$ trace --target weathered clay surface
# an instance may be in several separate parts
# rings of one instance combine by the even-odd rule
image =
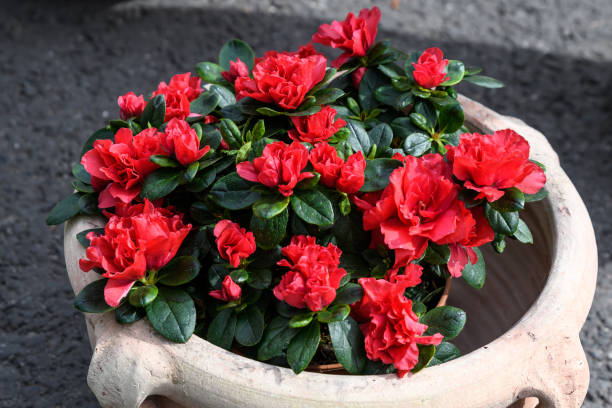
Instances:
[[[525,210],[525,219],[534,234],[536,245],[510,245],[502,257],[485,252],[488,271],[486,286],[480,293],[455,284],[449,303],[465,308],[470,318],[465,330],[456,342],[466,355],[448,363],[426,369],[419,374],[398,380],[395,375],[373,376],[353,376],[329,375],[305,372],[297,376],[292,371],[241,357],[217,347],[194,335],[186,345],[170,344],[154,333],[146,321],[120,327],[111,315],[85,315],[94,352],[88,374],[88,384],[103,407],[123,408],[184,407],[413,407],[505,407],[526,397],[538,397],[541,407],[579,407],[588,389],[589,372],[578,334],[588,312],[594,292],[597,269],[597,255],[594,234],[586,208],[575,189],[559,165],[558,158],[543,135],[516,119],[502,116],[467,98],[461,98],[469,127],[484,132],[511,127],[527,138],[532,148],[532,157],[547,166],[549,198]],[[99,276],[80,272],[77,259],[84,256],[84,250],[75,239],[76,233],[101,223],[94,218],[80,218],[66,224],[65,239],[66,264],[74,293]]]

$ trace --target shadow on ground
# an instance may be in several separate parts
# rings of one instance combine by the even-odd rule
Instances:
[[[85,382],[90,352],[82,316],[71,307],[73,297],[66,278],[63,257],[61,228],[45,228],[43,219],[55,202],[70,192],[70,169],[78,154],[81,142],[109,118],[117,117],[116,97],[130,90],[145,94],[175,73],[191,70],[198,61],[215,60],[220,44],[235,36],[249,41],[258,55],[269,49],[294,49],[306,42],[322,21],[214,10],[152,11],[132,10],[121,15],[102,7],[69,2],[51,6],[47,3],[16,3],[2,9],[8,15],[0,20],[0,87],[8,97],[0,99],[0,173],[4,179],[0,186],[0,222],[0,332],[0,407],[93,407],[97,405]],[[559,154],[561,162],[589,207],[600,245],[600,263],[608,265],[600,273],[598,294],[582,335],[593,375],[587,405],[604,406],[610,403],[610,302],[612,290],[609,247],[602,245],[612,238],[610,215],[612,208],[610,144],[612,121],[609,113],[612,100],[612,65],[525,50],[497,48],[476,43],[430,42],[426,37],[416,38],[383,31],[378,38],[391,38],[400,49],[412,50],[437,45],[450,56],[485,68],[485,73],[502,80],[509,86],[500,90],[484,90],[462,85],[460,91],[502,113],[517,116],[544,133]]]

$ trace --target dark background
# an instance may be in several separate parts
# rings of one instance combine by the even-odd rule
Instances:
[[[84,140],[109,119],[118,116],[116,97],[131,90],[146,94],[173,74],[191,70],[198,61],[215,60],[219,47],[234,36],[248,41],[259,55],[268,49],[294,49],[307,41],[321,23],[373,4],[367,1],[304,2],[274,1],[249,2],[204,0],[178,0],[193,7],[165,7],[170,1],[159,0],[148,2],[0,2],[0,267],[0,407],[97,407],[97,402],[85,384],[90,351],[83,318],[72,306],[73,296],[64,270],[62,228],[46,228],[43,218],[58,200],[70,193],[70,171]],[[489,91],[462,84],[458,90],[504,114],[517,116],[544,133],[558,152],[562,164],[582,196],[590,212],[598,239],[600,268],[595,302],[581,335],[591,370],[591,384],[584,407],[610,407],[612,391],[612,262],[610,253],[612,196],[612,114],[612,30],[612,2],[599,0],[583,4],[579,0],[497,2],[485,0],[461,2],[433,1],[402,1],[398,11],[390,9],[390,2],[375,2],[384,12],[378,39],[389,38],[400,48],[408,50],[440,46],[448,56],[485,68],[485,73],[506,82],[507,88]]]

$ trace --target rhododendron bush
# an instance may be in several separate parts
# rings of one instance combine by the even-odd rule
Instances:
[[[244,41],[231,40],[221,48],[218,63],[199,62],[195,73],[177,74],[145,96],[129,92],[118,98],[118,117],[87,139],[78,164],[73,167],[75,192],[55,206],[46,222],[57,225],[81,213],[103,218],[105,227],[80,232],[77,238],[87,250],[79,265],[84,272],[101,275],[76,297],[76,308],[87,313],[112,312],[121,325],[146,318],[153,328],[170,341],[185,342],[195,333],[214,344],[245,356],[300,371],[338,363],[350,374],[397,372],[398,376],[458,357],[460,351],[450,342],[462,329],[466,320],[464,311],[440,301],[454,279],[462,279],[478,290],[485,284],[485,264],[479,246],[490,245],[501,254],[507,238],[532,243],[531,232],[518,215],[527,202],[545,197],[543,166],[529,158],[529,143],[510,128],[483,135],[466,128],[455,86],[465,81],[493,89],[502,84],[451,58],[436,47],[407,54],[376,38],[380,11],[376,7],[320,27],[311,40],[296,51],[268,51],[258,58]],[[331,62],[313,46],[337,48],[342,53]]]

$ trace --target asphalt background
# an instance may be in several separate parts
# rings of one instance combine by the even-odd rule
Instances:
[[[175,73],[191,70],[198,61],[214,60],[221,44],[234,36],[248,41],[259,55],[268,49],[294,49],[308,40],[320,23],[344,17],[347,11],[377,4],[384,14],[378,39],[389,38],[405,50],[439,46],[450,56],[484,68],[486,73],[504,81],[509,86],[500,90],[483,90],[462,84],[460,91],[502,113],[517,116],[544,133],[558,152],[562,165],[587,203],[597,235],[600,267],[595,301],[581,335],[591,370],[591,383],[584,407],[612,406],[612,260],[609,242],[612,237],[612,35],[612,1],[551,0],[476,1],[401,0],[399,10],[390,9],[390,1],[290,1],[182,0],[174,2],[158,0],[123,2],[0,1],[0,213],[0,407],[94,407],[98,405],[85,383],[90,353],[83,317],[72,308],[73,296],[65,274],[61,228],[46,228],[44,218],[55,203],[70,192],[70,167],[77,157],[82,142],[109,118],[117,117],[116,97],[130,90],[145,94]]]

